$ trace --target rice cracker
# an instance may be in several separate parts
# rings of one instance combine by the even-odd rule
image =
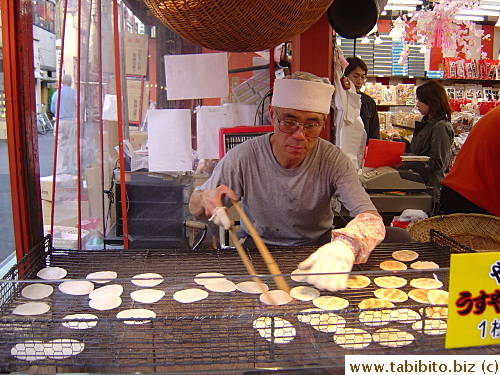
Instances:
[[[412,324],[412,328],[416,331],[422,331],[422,326],[424,327],[423,332],[428,335],[441,335],[446,333],[447,328],[447,324],[445,321],[441,320],[435,320],[427,319],[426,321],[425,319],[425,324],[423,325],[422,321],[418,321]]]
[[[432,306],[430,307],[422,308],[418,311],[423,315],[424,315],[429,318],[442,319],[447,319],[448,315],[448,308],[446,307]]]
[[[449,292],[443,290],[437,289],[433,290],[430,290],[427,297],[429,302],[432,304],[437,305],[447,305],[449,300]]]
[[[321,296],[313,299],[313,304],[317,307],[326,310],[341,310],[349,306],[349,302],[345,299],[339,297],[333,296]]]
[[[407,268],[407,266],[403,263],[399,261],[389,260],[390,261],[385,261],[380,263],[380,268],[384,270],[406,270]]]
[[[390,313],[391,313],[390,320],[394,322],[405,324],[411,324],[415,322],[420,320],[421,318],[420,314],[413,310],[406,308],[399,308],[401,309],[391,310]]]
[[[389,301],[377,298],[369,298],[361,301],[357,306],[361,309],[382,308],[388,308],[395,307],[393,303]]]
[[[374,291],[374,295],[378,298],[389,301],[394,302],[403,302],[407,300],[408,299],[408,295],[403,291],[399,289],[389,288],[381,288]]]
[[[375,284],[380,287],[385,288],[400,288],[406,285],[407,284],[407,280],[401,277],[393,276],[381,276],[383,277],[378,277],[374,279]]]
[[[347,281],[347,287],[353,289],[359,289],[367,287],[370,283],[372,281],[367,277],[363,275],[350,275]]]
[[[340,329],[334,334],[333,339],[336,344],[346,349],[361,349],[367,347],[371,343],[372,339],[370,334],[364,330],[356,328],[343,328],[345,329]]]
[[[414,289],[408,292],[408,296],[415,301],[420,303],[429,304],[428,296],[429,290],[427,289]]]
[[[432,278],[415,278],[410,281],[410,286],[411,286],[418,289],[437,289],[442,287],[443,283],[440,281],[436,279]]]
[[[400,250],[392,253],[392,257],[397,260],[400,261],[406,262],[408,261],[412,261],[418,258],[419,254],[417,252],[410,250]]]
[[[374,332],[372,336],[373,341],[378,343],[383,346],[392,347],[400,347],[405,346],[411,344],[414,340],[414,336],[410,333],[394,328],[381,328]]]
[[[413,269],[438,269],[439,267],[440,266],[436,263],[432,261],[418,261],[413,263],[409,266]]]
[[[368,326],[381,326],[389,324],[391,320],[391,310],[368,310],[362,311],[359,315],[359,321]]]

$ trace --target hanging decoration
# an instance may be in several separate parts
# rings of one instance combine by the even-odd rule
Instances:
[[[481,54],[481,58],[485,58],[486,54],[481,52],[481,40],[490,38],[490,34],[484,35],[484,30],[477,28],[474,22],[455,18],[461,11],[479,9],[479,2],[476,0],[443,0],[439,3],[434,3],[433,7],[413,12],[411,16],[403,16],[405,24],[405,33],[401,36],[402,40],[407,40],[411,44],[420,44],[429,50],[433,47],[440,47],[444,55],[457,55],[458,51],[464,53],[466,59],[470,59],[477,55]]]
[[[143,0],[156,17],[169,28],[183,38],[203,47],[213,50],[233,52],[243,52],[260,51],[268,49],[290,40],[310,27],[327,11],[333,0],[188,0]]]

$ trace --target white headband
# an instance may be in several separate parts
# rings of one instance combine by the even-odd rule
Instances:
[[[295,79],[277,79],[274,84],[272,100],[272,105],[277,107],[294,109],[325,114],[329,114],[332,96],[334,91],[333,85],[320,82]]]

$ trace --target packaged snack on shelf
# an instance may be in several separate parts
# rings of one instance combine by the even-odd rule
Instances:
[[[389,85],[387,86],[383,86],[382,89],[382,99],[380,103],[380,105],[395,105],[396,103],[396,87],[394,86]]]

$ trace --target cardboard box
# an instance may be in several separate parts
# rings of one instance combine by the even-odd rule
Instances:
[[[78,201],[59,201],[55,202],[54,213],[54,225],[59,225],[63,226],[76,227],[78,222]],[[53,202],[42,200],[42,205],[43,221],[44,225],[51,225],[51,211]],[[89,201],[81,201],[81,221],[90,218],[90,205]]]
[[[141,149],[141,146],[146,147],[148,138],[148,134],[147,131],[130,131],[129,134],[129,140],[132,145],[134,150],[138,150]]]
[[[56,193],[55,197],[57,201],[64,200],[75,200],[77,195],[78,180],[76,176],[65,174],[56,175]],[[53,176],[40,177],[41,193],[41,199],[48,201],[52,201],[53,181]]]
[[[149,81],[141,79],[137,79],[127,78],[127,103],[129,122],[136,123],[141,123],[145,118],[149,103]]]
[[[144,34],[129,33],[125,33],[125,38],[124,42],[125,50],[125,61],[126,75],[138,75],[145,76],[147,75],[148,61],[148,36]]]

